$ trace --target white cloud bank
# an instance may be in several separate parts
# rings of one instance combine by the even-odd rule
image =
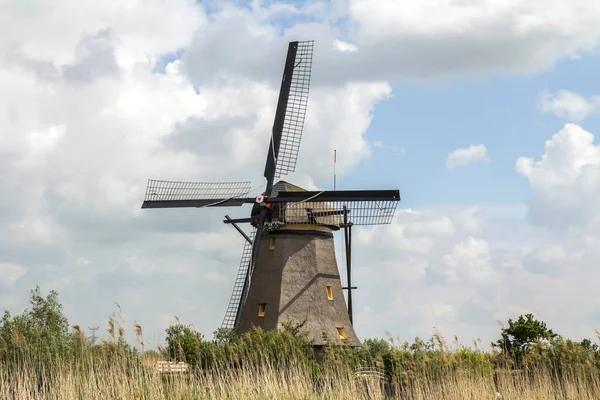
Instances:
[[[38,283],[45,289],[58,288],[72,322],[87,326],[103,323],[117,300],[126,314],[144,325],[149,341],[162,342],[169,314],[193,323],[208,336],[220,323],[229,297],[244,240],[221,224],[221,210],[139,210],[147,178],[194,180],[251,180],[260,187],[286,43],[289,39],[315,39],[314,81],[297,173],[289,178],[300,184],[329,182],[331,147],[346,155],[337,170],[342,175],[370,156],[366,134],[376,105],[390,96],[392,80],[452,76],[473,73],[531,71],[550,66],[559,59],[590,51],[600,40],[600,5],[595,2],[516,1],[509,9],[504,2],[418,2],[408,6],[390,2],[336,1],[297,8],[278,5],[260,8],[255,1],[250,10],[228,5],[209,17],[201,5],[192,0],[132,2],[97,1],[56,1],[43,5],[7,2],[0,18],[0,202],[0,226],[0,309],[23,310],[28,290]],[[589,200],[600,191],[595,171],[597,154],[592,135],[572,125],[573,137],[560,133],[551,140],[541,161],[521,160],[519,168],[536,192],[529,210],[532,222],[495,222],[471,207],[454,213],[432,210],[400,211],[391,226],[356,230],[357,329],[361,335],[429,335],[434,324],[467,339],[478,334],[487,339],[497,333],[496,319],[504,319],[523,309],[537,312],[559,331],[588,336],[600,321],[588,320],[599,307],[595,295],[598,236],[592,225],[597,213]],[[273,16],[310,16],[314,22],[293,24],[280,35]],[[548,233],[535,226],[559,222],[577,222],[578,231]],[[161,74],[165,54],[172,60]],[[556,205],[545,197],[559,195]],[[347,17],[346,28],[335,24]]]
[[[466,342],[478,335],[486,341],[498,336],[497,320],[504,321],[525,312],[532,312],[562,334],[573,338],[594,337],[594,330],[600,329],[600,304],[595,286],[600,278],[600,269],[596,268],[600,260],[600,211],[597,206],[600,195],[600,146],[596,145],[592,134],[575,124],[567,124],[546,142],[544,153],[536,159],[521,157],[516,161],[516,170],[528,180],[533,192],[526,219],[505,217],[513,212],[497,207],[482,207],[451,213],[436,210],[400,211],[391,226],[377,227],[357,234],[360,247],[368,250],[354,256],[357,279],[361,289],[355,297],[359,314],[355,319],[366,322],[358,327],[359,334],[377,334],[378,321],[384,320],[397,325],[406,340],[429,331],[430,327],[437,326],[448,335],[456,334]]]
[[[333,50],[321,53],[316,61],[322,67],[315,70],[315,82],[335,84],[349,80],[375,80],[436,79],[474,74],[499,73],[530,73],[552,66],[559,60],[589,53],[600,43],[600,28],[596,22],[600,17],[600,4],[586,0],[561,1],[534,0],[463,2],[448,0],[401,2],[394,0],[378,0],[375,8],[372,0],[336,0],[330,2],[316,1],[300,8],[283,7],[279,2],[264,8],[261,2],[253,2],[249,10],[226,6],[213,18],[214,22],[196,33],[187,53],[187,59],[196,61],[190,73],[196,80],[209,79],[217,72],[272,79],[280,75],[279,67],[282,56],[275,43],[295,39],[315,39]],[[277,37],[277,28],[271,25],[271,16],[284,10],[291,17],[308,18],[313,22],[296,24],[283,30],[283,38]],[[208,52],[212,55],[208,60],[202,56]],[[344,20],[348,21],[343,26],[337,25]]]
[[[446,167],[449,169],[454,169],[458,167],[465,166],[473,163],[484,162],[489,162],[490,160],[487,153],[487,147],[482,144],[477,145],[471,145],[467,148],[460,148],[448,154],[446,161]]]
[[[530,204],[529,212],[531,217],[536,223],[560,229],[574,228],[588,230],[598,226],[600,219],[600,210],[598,206],[598,199],[600,195],[600,147],[594,144],[594,135],[576,124],[566,124],[563,128],[545,143],[545,155],[537,161],[527,157],[522,157],[517,160],[516,171],[527,178],[533,190],[534,196]]]

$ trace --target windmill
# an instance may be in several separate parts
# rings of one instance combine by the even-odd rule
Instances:
[[[254,204],[249,217],[233,219],[226,214],[224,222],[236,228],[246,241],[230,301],[221,327],[234,328],[237,334],[245,333],[254,326],[270,329],[280,328],[285,322],[300,323],[316,346],[329,342],[356,347],[361,344],[353,329],[352,300],[351,266],[352,226],[390,224],[401,196],[398,190],[337,190],[307,191],[288,182],[275,180],[295,170],[307,106],[314,41],[295,41],[289,43],[264,174],[266,185],[264,192],[256,197],[248,197],[251,187],[251,182],[184,182],[149,180],[142,208],[215,207],[227,207]],[[347,285],[342,287],[334,246],[333,231],[344,230],[347,277]],[[242,222],[251,224],[252,231],[249,236],[239,226]],[[347,289],[347,305],[342,291]]]

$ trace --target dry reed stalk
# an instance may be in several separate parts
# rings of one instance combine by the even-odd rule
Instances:
[[[264,363],[253,365],[245,362],[239,369],[225,367],[194,373],[167,376],[159,374],[156,367],[157,356],[139,359],[137,355],[113,353],[104,348],[104,352],[85,352],[77,363],[58,361],[48,370],[39,371],[35,365],[24,364],[15,375],[10,375],[7,366],[0,364],[0,399],[46,400],[59,398],[67,400],[126,399],[142,399],[155,400],[176,398],[237,400],[280,399],[385,399],[384,385],[379,379],[372,377],[359,378],[348,368],[334,368],[316,382],[310,370],[299,363],[292,363],[284,367],[267,358]],[[550,369],[539,368],[532,374],[504,371],[497,374],[497,386],[492,375],[465,369],[454,370],[446,368],[432,374],[424,369],[413,373],[402,397],[413,400],[430,400],[495,399],[497,390],[502,394],[502,400],[528,400],[547,399],[582,400],[595,399],[600,391],[600,384],[597,378],[585,378],[579,370],[567,369],[559,379]],[[46,380],[39,386],[38,376]]]

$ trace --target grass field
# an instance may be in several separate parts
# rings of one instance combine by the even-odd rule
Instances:
[[[0,366],[0,398],[5,399],[226,399],[375,399],[394,398],[417,399],[495,399],[498,391],[504,399],[596,399],[600,397],[600,384],[569,375],[560,384],[551,371],[540,372],[529,378],[509,372],[498,374],[497,387],[492,376],[487,376],[467,370],[458,370],[428,379],[427,373],[411,377],[410,382],[402,393],[387,393],[390,383],[375,377],[358,377],[349,370],[331,371],[316,379],[308,369],[291,366],[283,368],[267,363],[257,367],[246,367],[201,373],[162,375],[158,373],[153,362],[138,363],[134,360],[94,357],[94,364],[83,369],[81,364],[58,363],[52,369],[41,374],[36,367],[23,366],[18,372],[9,373]]]
[[[244,399],[437,399],[600,399],[600,348],[590,340],[575,342],[555,334],[542,323],[531,318],[520,319],[502,331],[499,345],[482,350],[476,341],[472,347],[461,346],[456,339],[451,347],[437,332],[427,343],[416,337],[413,343],[376,339],[364,340],[362,347],[353,349],[331,346],[323,347],[319,364],[315,360],[313,348],[298,326],[289,326],[281,331],[263,331],[259,329],[237,338],[226,331],[216,332],[214,340],[206,340],[190,326],[178,324],[167,327],[165,347],[144,352],[143,329],[138,323],[132,326],[137,344],[133,346],[125,341],[125,328],[117,312],[108,322],[109,339],[96,344],[92,344],[77,325],[69,326],[55,292],[44,298],[37,290],[32,292],[31,308],[16,317],[6,313],[0,322],[0,399],[182,399]],[[186,361],[190,369],[185,373],[160,374],[157,365],[158,360]]]

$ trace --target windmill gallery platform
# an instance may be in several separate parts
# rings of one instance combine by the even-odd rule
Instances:
[[[266,185],[264,192],[258,197],[247,197],[251,189],[251,182],[186,182],[149,180],[142,208],[180,208],[229,207],[253,204],[249,217],[233,219],[227,215],[223,222],[234,226],[246,241],[237,276],[222,327],[234,329],[240,335],[255,326],[265,329],[279,329],[286,323],[299,324],[317,347],[328,343],[350,346],[359,346],[360,342],[353,328],[351,274],[351,242],[353,226],[390,224],[400,198],[399,190],[337,190],[308,191],[285,181],[274,183],[275,179],[295,171],[307,106],[312,65],[313,41],[289,42],[272,133],[269,144],[264,174]],[[342,287],[334,245],[334,232],[343,229],[344,236],[348,285]],[[252,231],[248,236],[238,224],[249,223]],[[342,291],[347,289],[347,304]]]

